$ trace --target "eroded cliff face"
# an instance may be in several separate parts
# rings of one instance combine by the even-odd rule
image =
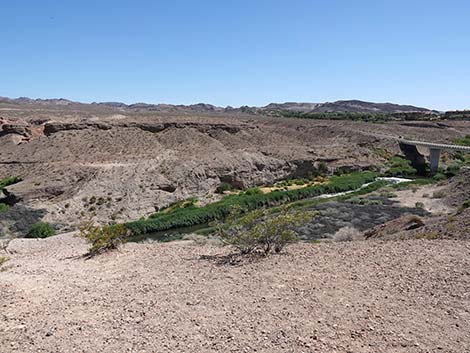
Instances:
[[[372,167],[384,161],[375,151],[378,146],[398,153],[398,146],[392,138],[383,138],[382,133],[396,132],[402,135],[425,128],[333,121],[318,121],[222,116],[174,116],[67,113],[33,111],[4,117],[0,123],[0,177],[11,175],[22,176],[23,182],[8,187],[8,192],[18,200],[18,205],[33,210],[40,210],[45,220],[64,226],[72,226],[91,216],[101,222],[132,220],[149,215],[158,208],[191,196],[197,196],[202,203],[211,202],[218,196],[213,193],[222,181],[239,188],[267,184],[289,177],[301,177],[316,169],[320,162],[325,162],[332,171],[336,169],[355,170]],[[438,133],[452,135],[453,129],[441,129]]]

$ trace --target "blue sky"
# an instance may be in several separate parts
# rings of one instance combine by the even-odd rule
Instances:
[[[442,110],[470,108],[470,1],[398,0],[238,0],[160,1],[80,0],[32,1],[2,1],[0,13],[0,96],[44,98],[66,98],[81,101],[161,102],[185,104],[203,102],[219,105],[264,105],[270,102],[299,101],[317,102],[352,99],[413,104]]]

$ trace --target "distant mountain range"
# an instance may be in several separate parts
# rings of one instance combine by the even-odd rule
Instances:
[[[204,103],[189,105],[151,104],[143,103],[127,104],[119,102],[82,103],[72,101],[65,99],[34,99],[23,97],[13,99],[4,97],[0,97],[0,104],[26,105],[48,106],[60,107],[61,106],[78,107],[89,106],[87,107],[99,106],[108,107],[120,110],[159,112],[171,112],[204,113],[219,112],[253,114],[264,114],[271,115],[277,112],[308,113],[362,113],[379,114],[402,113],[418,112],[423,113],[437,113],[439,112],[425,108],[408,105],[402,105],[390,103],[375,103],[356,100],[343,100],[334,102],[318,103],[299,103],[295,102],[277,103],[272,103],[262,107],[256,107],[244,106],[237,108],[229,107],[220,107]]]

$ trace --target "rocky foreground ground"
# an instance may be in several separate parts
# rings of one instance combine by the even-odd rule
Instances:
[[[68,234],[41,240],[15,239],[8,246],[10,260],[3,265],[0,274],[0,352],[9,352],[345,352],[470,352],[470,242],[457,240],[358,241],[341,243],[301,244],[293,245],[283,254],[256,261],[243,261],[234,265],[222,264],[220,260],[229,249],[208,246],[197,246],[190,242],[126,244],[121,250],[88,260],[82,257],[87,247],[82,240]]]

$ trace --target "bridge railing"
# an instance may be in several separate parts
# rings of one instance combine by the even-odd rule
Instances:
[[[447,144],[442,144],[429,142],[421,141],[410,140],[402,138],[400,138],[397,140],[401,143],[409,145],[428,147],[428,148],[433,149],[450,150],[466,152],[470,152],[470,146],[451,145]]]

